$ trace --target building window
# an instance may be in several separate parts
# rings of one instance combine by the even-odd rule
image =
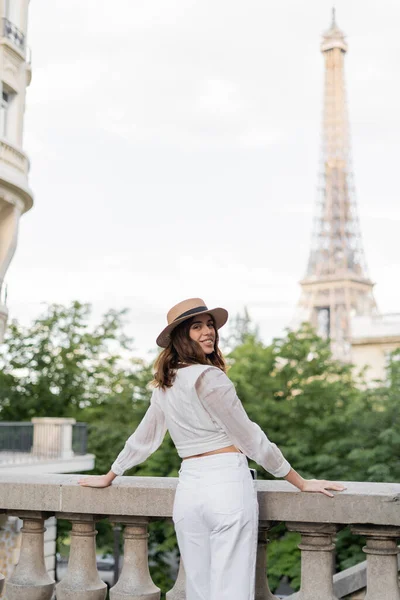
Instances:
[[[8,112],[10,100],[10,93],[3,91],[2,96],[0,108],[0,137],[7,137],[7,130]]]

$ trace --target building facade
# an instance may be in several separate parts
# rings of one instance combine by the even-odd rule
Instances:
[[[16,249],[18,236],[18,228],[21,215],[31,208],[33,201],[33,196],[28,184],[29,161],[23,150],[23,129],[26,89],[31,79],[30,53],[26,43],[29,0],[0,0],[1,27],[0,32],[0,85],[1,89],[0,122],[0,343],[3,337],[8,315],[6,300],[5,276]]]
[[[358,370],[365,369],[365,377],[368,383],[372,384],[376,381],[387,381],[387,368],[391,354],[395,351],[400,348],[400,313],[393,313],[391,314],[380,314],[364,317],[354,317],[351,324],[352,330],[351,348],[352,350],[352,361]]]

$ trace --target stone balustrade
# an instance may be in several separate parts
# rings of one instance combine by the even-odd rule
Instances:
[[[96,568],[96,522],[102,518],[124,525],[124,562],[118,582],[110,591],[110,600],[159,600],[160,592],[151,579],[148,564],[147,531],[149,520],[170,519],[177,480],[172,478],[120,477],[107,489],[83,488],[77,482],[79,475],[2,475],[0,479],[0,512],[19,517],[23,520],[21,549],[19,563],[5,585],[6,600],[50,600],[56,591],[57,600],[104,600],[106,596],[106,584],[101,581]],[[260,510],[260,521],[256,575],[256,600],[272,600],[276,598],[270,591],[267,580],[266,553],[268,531],[273,524],[285,522],[289,530],[299,532],[301,536],[302,583],[300,592],[296,596],[302,600],[337,600],[333,590],[333,555],[335,547],[335,535],[340,528],[349,527],[354,534],[365,536],[366,541],[364,549],[367,557],[367,589],[366,600],[400,600],[397,573],[397,540],[400,536],[400,484],[348,483],[346,492],[338,493],[331,499],[321,494],[305,494],[298,491],[287,482],[277,481],[259,481],[257,485]],[[70,520],[72,524],[71,546],[67,574],[56,586],[45,569],[43,553],[44,520],[51,516]],[[184,600],[184,568],[182,564],[175,585],[167,594],[167,600]],[[0,575],[0,591],[3,582]]]
[[[8,141],[2,139],[0,142],[0,160],[8,165],[8,166],[26,176],[29,171],[30,166],[28,157],[15,146]]]

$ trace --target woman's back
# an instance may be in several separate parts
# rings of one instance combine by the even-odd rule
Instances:
[[[159,388],[155,391],[153,401],[157,403],[164,414],[167,427],[180,457],[184,458],[229,446],[232,442],[227,434],[211,417],[199,399],[196,389],[196,383],[198,379],[205,371],[211,370],[220,371],[216,367],[198,364],[179,369],[178,368],[173,386],[164,390]]]

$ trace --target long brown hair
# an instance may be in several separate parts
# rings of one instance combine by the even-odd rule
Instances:
[[[215,329],[215,336],[214,351],[210,354],[205,354],[199,344],[190,338],[189,331],[194,319],[194,317],[179,324],[171,333],[171,338],[169,344],[160,354],[156,360],[154,366],[155,372],[152,384],[163,389],[172,387],[175,379],[177,369],[190,365],[196,364],[213,365],[226,372],[226,365],[223,356],[218,346],[219,338],[217,329]]]

